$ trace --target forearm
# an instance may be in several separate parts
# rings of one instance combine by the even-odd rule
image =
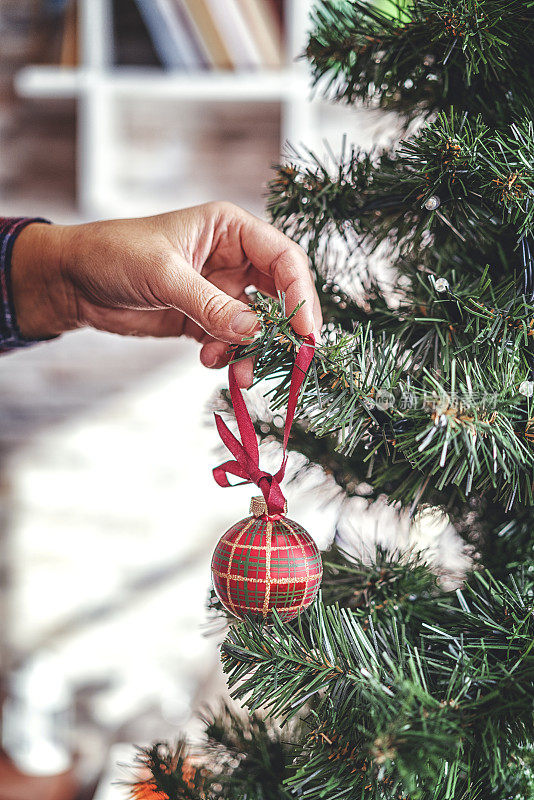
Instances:
[[[0,218],[0,350],[6,350],[26,346],[33,343],[31,332],[21,331],[18,325],[15,298],[15,293],[19,291],[13,287],[13,272],[14,250],[19,238],[31,227],[42,226],[46,225],[45,221],[25,218]]]
[[[291,324],[298,335],[307,336],[321,325],[320,307],[305,252],[280,231],[229,202],[207,204],[145,218],[110,220],[70,226],[52,225],[37,219],[0,219],[0,350],[13,349],[56,336],[67,330],[88,326],[111,333],[160,337],[189,335],[201,344],[201,362],[209,367],[221,367],[229,361],[229,347],[250,339],[258,328],[258,316],[249,308],[246,287],[250,285],[271,296],[284,295],[286,312],[292,314]],[[252,381],[251,363],[243,362],[239,368],[243,387]]]
[[[38,340],[52,338],[76,325],[69,323],[68,309],[73,303],[73,299],[67,295],[67,282],[62,278],[63,262],[63,241],[66,228],[40,222],[29,223],[19,232],[15,239],[11,257],[11,264],[6,266],[11,284],[12,300],[16,323],[20,335],[25,339]]]

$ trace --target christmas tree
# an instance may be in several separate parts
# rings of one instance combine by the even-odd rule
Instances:
[[[345,495],[364,497],[370,506],[385,497],[402,514],[413,517],[425,509],[440,509],[472,550],[472,567],[456,591],[446,587],[422,555],[378,548],[371,558],[361,559],[335,545],[325,556],[322,596],[292,623],[266,625],[250,620],[232,623],[221,651],[233,696],[244,705],[244,717],[228,709],[206,722],[207,743],[202,753],[161,744],[139,754],[147,778],[132,789],[134,798],[285,800],[506,800],[534,798],[534,491],[534,136],[534,3],[523,0],[429,0],[393,1],[321,0],[316,3],[307,53],[318,89],[331,99],[396,112],[404,133],[394,147],[367,153],[346,149],[339,160],[322,161],[310,153],[286,160],[272,180],[268,205],[273,222],[307,249],[322,298],[325,328],[303,390],[290,445],[308,465],[318,464]],[[254,305],[262,321],[262,335],[238,354],[255,356],[257,379],[271,379],[270,409],[284,407],[297,341],[281,304],[259,297]],[[281,440],[275,416],[255,421],[259,438]],[[387,282],[371,265],[380,258],[393,264]]]

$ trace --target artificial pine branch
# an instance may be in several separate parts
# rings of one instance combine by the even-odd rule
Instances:
[[[532,581],[519,578],[505,583],[475,572],[461,594],[438,596],[426,619],[409,626],[401,606],[387,605],[381,614],[367,619],[367,627],[354,612],[317,603],[288,636],[281,623],[267,629],[248,620],[233,628],[223,648],[224,664],[235,695],[253,709],[260,705],[289,718],[305,703],[315,699],[315,731],[327,731],[354,754],[360,767],[367,758],[370,775],[382,782],[386,776],[394,788],[415,797],[457,798],[456,784],[461,785],[467,774],[471,788],[487,780],[495,786],[508,779],[510,758],[533,736],[534,666],[531,644],[534,631],[531,611]],[[326,780],[330,773],[326,753],[321,774]],[[441,794],[428,794],[438,785]]]
[[[279,728],[273,724],[268,724],[260,715],[237,714],[228,704],[223,704],[217,714],[207,710],[203,716],[206,740],[193,748],[181,741],[174,747],[164,743],[155,744],[147,748],[139,748],[134,767],[136,776],[133,782],[127,785],[132,800],[230,800],[290,800],[290,792],[283,784],[290,771],[294,748],[286,743]],[[294,738],[299,733],[295,725],[292,731]]]
[[[391,2],[387,11],[379,10],[375,4],[356,0],[319,0],[314,10],[314,28],[306,53],[311,64],[315,80],[323,91],[334,99],[352,103],[358,100],[374,101],[383,108],[399,110],[409,116],[456,106],[482,112],[493,123],[505,124],[510,117],[522,113],[524,107],[532,109],[532,98],[527,86],[532,85],[533,43],[529,33],[533,18],[532,3],[513,0],[504,3],[497,0],[415,0],[411,2]],[[511,96],[508,90],[512,84],[515,90]]]
[[[519,393],[519,386],[528,376],[528,365],[505,348],[492,348],[481,362],[465,360],[465,353],[450,352],[438,370],[417,369],[417,354],[397,338],[382,336],[377,343],[369,326],[359,326],[353,335],[332,333],[318,348],[301,394],[300,416],[308,422],[308,430],[320,437],[335,437],[337,451],[350,456],[361,444],[368,449],[366,459],[371,479],[374,458],[386,456],[391,464],[401,462],[407,469],[395,498],[407,503],[422,498],[421,485],[426,489],[429,483],[439,491],[452,484],[467,494],[474,490],[490,489],[510,506],[516,501],[532,503],[531,489],[534,454],[529,443],[530,401]],[[262,324],[261,336],[238,352],[238,357],[253,357],[256,361],[256,376],[277,382],[269,393],[271,406],[275,409],[286,403],[295,348],[301,345],[281,307],[261,297],[254,305]]]
[[[133,766],[137,777],[127,786],[132,800],[208,800],[209,794],[205,791],[208,780],[208,773],[205,769],[194,764],[184,741],[180,741],[174,748],[167,743],[157,743],[147,748],[138,748],[138,753]]]
[[[308,241],[313,250],[321,236],[335,230],[343,237],[359,240],[374,248],[390,239],[394,230],[396,247],[405,255],[415,248],[423,248],[430,232],[440,239],[450,239],[459,245],[468,241],[471,247],[483,245],[488,251],[511,230],[511,246],[515,248],[520,235],[530,232],[533,220],[534,150],[531,122],[521,121],[503,131],[493,131],[477,116],[471,122],[465,114],[450,110],[401,144],[396,152],[384,152],[374,157],[352,151],[341,163],[333,175],[330,166],[311,154],[305,159],[291,161],[279,167],[277,177],[271,182],[268,206],[273,222],[295,239]],[[436,209],[424,207],[435,198],[440,202]]]
[[[292,760],[293,749],[285,741],[280,729],[264,720],[261,716],[238,714],[225,703],[217,714],[207,713],[204,718],[207,743],[198,754],[212,765],[213,776],[211,784],[212,797],[236,800],[243,798],[250,800],[290,800],[290,793],[284,786]],[[293,738],[298,735],[296,725],[292,732]]]
[[[358,558],[350,556],[334,545],[323,560],[324,572],[322,586],[322,594],[325,605],[337,604],[352,611],[362,618],[364,626],[369,625],[370,621],[384,614],[389,606],[404,607],[405,618],[409,622],[412,615],[428,614],[430,608],[434,608],[436,596],[440,593],[435,575],[420,555],[413,553],[392,552],[379,546],[367,563]]]

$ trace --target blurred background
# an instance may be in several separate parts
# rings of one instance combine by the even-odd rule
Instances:
[[[210,400],[227,377],[200,368],[196,346],[188,342],[127,339],[87,330],[0,359],[0,648],[3,701],[0,800],[110,800],[125,794],[110,783],[117,773],[102,772],[117,760],[117,744],[196,735],[195,713],[205,702],[215,705],[225,686],[218,667],[217,635],[208,635],[205,610],[212,547],[225,529],[248,512],[250,487],[223,492],[213,484],[210,468],[222,459],[208,411]],[[304,49],[310,2],[299,0],[0,0],[0,214],[40,215],[60,223],[158,212],[215,199],[229,199],[262,216],[270,165],[280,159],[287,141],[322,151],[325,137],[339,153],[343,136],[365,146],[394,134],[395,124],[368,111],[328,107],[312,99],[306,63],[296,58]],[[324,475],[311,472],[304,483],[287,488],[291,514],[325,547],[339,522],[339,506]],[[374,530],[394,527],[391,510],[385,509]],[[362,509],[348,509],[344,517],[353,527]]]

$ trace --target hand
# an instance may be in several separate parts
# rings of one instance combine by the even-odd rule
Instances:
[[[248,308],[245,288],[252,283],[260,292],[273,296],[279,291],[285,293],[288,313],[305,301],[291,322],[295,331],[303,336],[319,330],[322,322],[320,307],[304,251],[281,232],[242,209],[227,202],[216,202],[147,218],[107,221],[71,226],[59,226],[34,223],[25,228],[16,240],[12,264],[12,281],[18,323],[22,333],[29,338],[42,338],[85,326],[120,334],[144,336],[190,336],[202,344],[200,358],[205,367],[218,368],[228,363],[228,344],[240,343],[258,328],[257,316]],[[242,387],[252,383],[252,363],[239,362],[237,378]]]

